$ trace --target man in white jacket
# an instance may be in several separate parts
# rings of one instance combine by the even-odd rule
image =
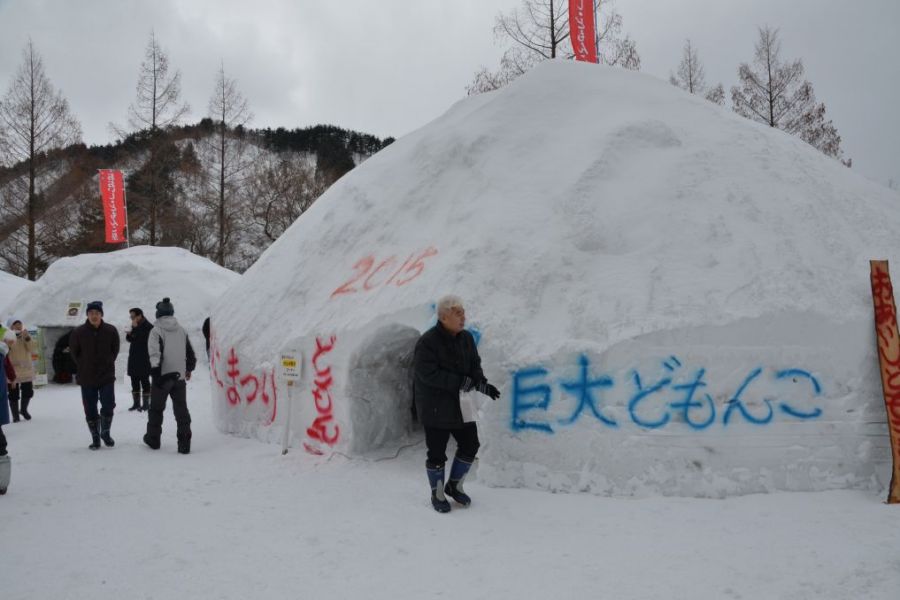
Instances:
[[[178,452],[182,454],[189,454],[192,434],[190,426],[191,420],[186,401],[186,383],[196,366],[196,357],[187,334],[174,317],[174,307],[168,297],[156,304],[156,322],[149,335],[148,348],[150,359],[152,385],[147,430],[142,440],[153,450],[160,449],[163,418],[167,400],[171,396],[177,428]]]

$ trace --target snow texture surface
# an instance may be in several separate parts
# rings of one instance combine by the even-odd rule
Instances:
[[[33,283],[26,279],[18,277],[2,271],[0,271],[0,315],[6,314],[6,309],[16,296]]]

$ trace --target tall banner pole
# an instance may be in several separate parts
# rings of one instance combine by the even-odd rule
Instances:
[[[123,178],[123,202],[125,221],[126,248],[130,248],[130,233],[128,217],[127,204],[127,191],[124,185],[124,175]]]
[[[887,503],[891,504],[900,503],[900,334],[898,330],[896,309],[887,261],[874,261],[870,261],[872,291],[874,306],[875,324],[883,393],[887,415],[888,432],[891,444],[893,464],[891,482],[889,487]]]

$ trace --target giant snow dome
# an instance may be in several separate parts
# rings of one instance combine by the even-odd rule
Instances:
[[[273,244],[214,309],[213,387],[215,416],[220,429],[277,442],[289,421],[289,440],[313,453],[369,454],[378,449],[395,450],[411,428],[410,354],[417,336],[435,322],[434,302],[447,292],[462,295],[488,378],[502,390],[503,398],[482,408],[479,480],[492,484],[611,494],[676,494],[715,496],[781,489],[883,488],[890,473],[889,441],[877,367],[868,260],[900,256],[900,198],[795,138],[757,124],[645,74],[568,61],[549,61],[497,92],[462,100],[441,117],[383,150],[340,180]],[[299,355],[301,380],[291,394],[276,366],[282,353]]]

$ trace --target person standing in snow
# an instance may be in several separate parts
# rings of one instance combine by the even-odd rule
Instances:
[[[476,422],[464,422],[460,405],[460,393],[475,390],[495,400],[501,396],[499,390],[488,382],[482,370],[481,361],[473,336],[465,328],[465,311],[460,297],[449,295],[440,299],[437,304],[438,323],[419,338],[414,351],[414,399],[419,417],[425,429],[427,452],[426,469],[431,491],[431,499],[434,509],[439,512],[449,512],[451,508],[447,495],[463,506],[468,506],[472,499],[463,491],[463,481],[475,459],[479,446]],[[451,434],[456,441],[457,449],[446,485],[445,478],[446,447]]]
[[[150,361],[148,349],[149,334],[153,326],[144,316],[142,309],[138,308],[133,308],[129,310],[132,326],[131,330],[126,335],[126,339],[129,343],[129,351],[127,369],[127,374],[131,380],[131,385],[133,404],[128,411],[135,411],[148,410],[151,395],[150,376]]]
[[[191,419],[186,400],[186,383],[196,366],[196,358],[187,333],[174,317],[174,307],[168,297],[156,304],[156,323],[149,336],[148,346],[151,366],[152,387],[147,431],[142,440],[151,448],[155,450],[160,449],[163,418],[168,396],[172,398],[172,404],[177,427],[178,453],[189,454],[192,434],[190,425]]]
[[[16,383],[9,382],[8,387],[9,402],[13,421],[18,422],[21,416],[28,420],[32,419],[28,407],[31,399],[34,395],[33,381],[35,376],[32,355],[37,349],[37,344],[23,325],[22,321],[16,318],[11,318],[7,321],[7,325],[16,337],[16,341],[10,348],[8,357],[16,373]]]
[[[7,440],[1,426],[10,424],[10,407],[5,396],[0,403],[0,495],[5,494],[9,485],[11,464],[7,449]],[[0,369],[0,397],[7,392],[7,383],[15,379],[15,373],[8,359],[9,345],[15,345],[15,336],[10,332],[0,325],[0,361],[3,365]]]
[[[70,353],[77,366],[77,381],[80,386],[86,420],[92,436],[92,442],[89,448],[95,450],[99,448],[101,438],[106,446],[112,447],[115,443],[110,434],[115,405],[114,383],[116,378],[115,371],[115,361],[120,349],[119,333],[115,327],[103,321],[103,306],[101,301],[92,301],[87,304],[87,321],[73,330],[70,336]],[[100,404],[99,415],[97,410],[98,400]]]

